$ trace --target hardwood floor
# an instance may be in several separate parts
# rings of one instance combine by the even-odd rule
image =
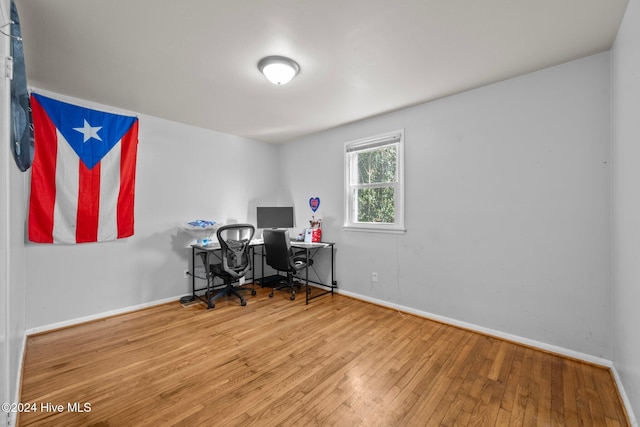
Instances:
[[[24,361],[21,402],[34,403],[36,411],[19,414],[19,425],[84,426],[236,425],[441,426],[516,426],[520,425],[613,426],[629,425],[610,370],[338,295],[320,297],[306,307],[301,294],[292,302],[285,292],[268,299],[268,289],[258,289],[258,296],[247,296],[248,306],[242,307],[234,300],[221,300],[212,311],[199,304],[184,307],[176,302],[29,337]]]

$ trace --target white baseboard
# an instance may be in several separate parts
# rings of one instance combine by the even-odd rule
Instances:
[[[609,368],[613,374],[617,387],[631,423],[632,427],[638,427],[637,421],[633,412],[631,404],[625,391],[621,380],[612,361],[584,353],[522,337],[446,317],[423,311],[382,300],[339,289],[334,292],[350,297],[385,307],[397,310],[447,324],[492,336],[568,357]]]
[[[18,364],[16,373],[16,377],[15,396],[11,402],[21,402],[21,384],[24,361],[26,348],[26,342],[27,334],[23,334],[20,351],[18,359]],[[8,418],[8,427],[13,427],[16,425],[17,417],[17,412],[10,412]]]
[[[19,359],[19,364],[16,377],[16,395],[13,402],[20,402],[21,386],[24,358],[26,347],[27,336],[57,329],[104,318],[116,315],[135,311],[157,305],[179,300],[184,294],[181,295],[151,302],[123,308],[85,317],[78,318],[25,330],[22,340],[22,344]],[[16,413],[10,413],[8,420],[8,427],[15,427],[16,419]]]
[[[55,323],[28,329],[24,332],[26,336],[41,333],[86,322],[135,311],[146,308],[174,301],[178,301],[184,294],[150,302],[122,308],[97,314]]]
[[[625,406],[632,426],[638,427],[638,424],[620,378],[612,361],[584,353],[510,334],[500,331],[419,310],[382,300],[339,289],[334,292],[357,299],[440,322],[489,335],[572,358],[609,368],[612,372],[621,397]],[[27,336],[90,321],[130,312],[178,300],[182,295],[177,296],[138,305],[127,307],[98,314],[42,326],[26,330],[23,342],[17,379],[18,383],[16,389],[19,394],[22,368]],[[20,401],[17,395],[15,402]]]
[[[613,374],[619,393],[624,404],[632,427],[638,427],[638,421],[635,416],[632,408],[631,403],[625,391],[623,384],[614,365],[611,370]]]
[[[613,364],[610,360],[556,346],[496,330],[461,321],[432,313],[369,297],[343,290],[336,290],[338,293],[378,305],[390,308],[436,321],[474,331],[539,349],[584,361],[594,364],[612,368]]]

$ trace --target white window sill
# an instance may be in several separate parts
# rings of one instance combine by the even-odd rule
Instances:
[[[402,227],[393,226],[375,225],[345,225],[342,230],[349,231],[361,232],[378,233],[401,234],[406,234],[406,228]]]

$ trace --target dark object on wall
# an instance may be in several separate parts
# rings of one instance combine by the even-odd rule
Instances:
[[[11,5],[10,18],[12,22],[11,27],[11,55],[13,59],[13,77],[11,81],[11,134],[10,138],[11,148],[17,165],[21,171],[26,171],[31,167],[34,156],[34,140],[33,125],[29,100],[29,94],[27,89],[26,74],[20,24],[17,9],[14,2],[11,0]]]

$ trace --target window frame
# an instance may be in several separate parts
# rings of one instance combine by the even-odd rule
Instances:
[[[402,234],[406,232],[405,223],[404,158],[404,128],[368,137],[350,141],[344,143],[344,218],[343,229],[349,231],[358,231]],[[357,190],[363,188],[372,188],[389,187],[388,183],[357,184],[357,174],[356,153],[367,150],[383,147],[396,144],[397,147],[396,160],[396,181],[393,185],[395,198],[394,203],[394,223],[386,223],[360,222],[356,221],[357,197]]]

